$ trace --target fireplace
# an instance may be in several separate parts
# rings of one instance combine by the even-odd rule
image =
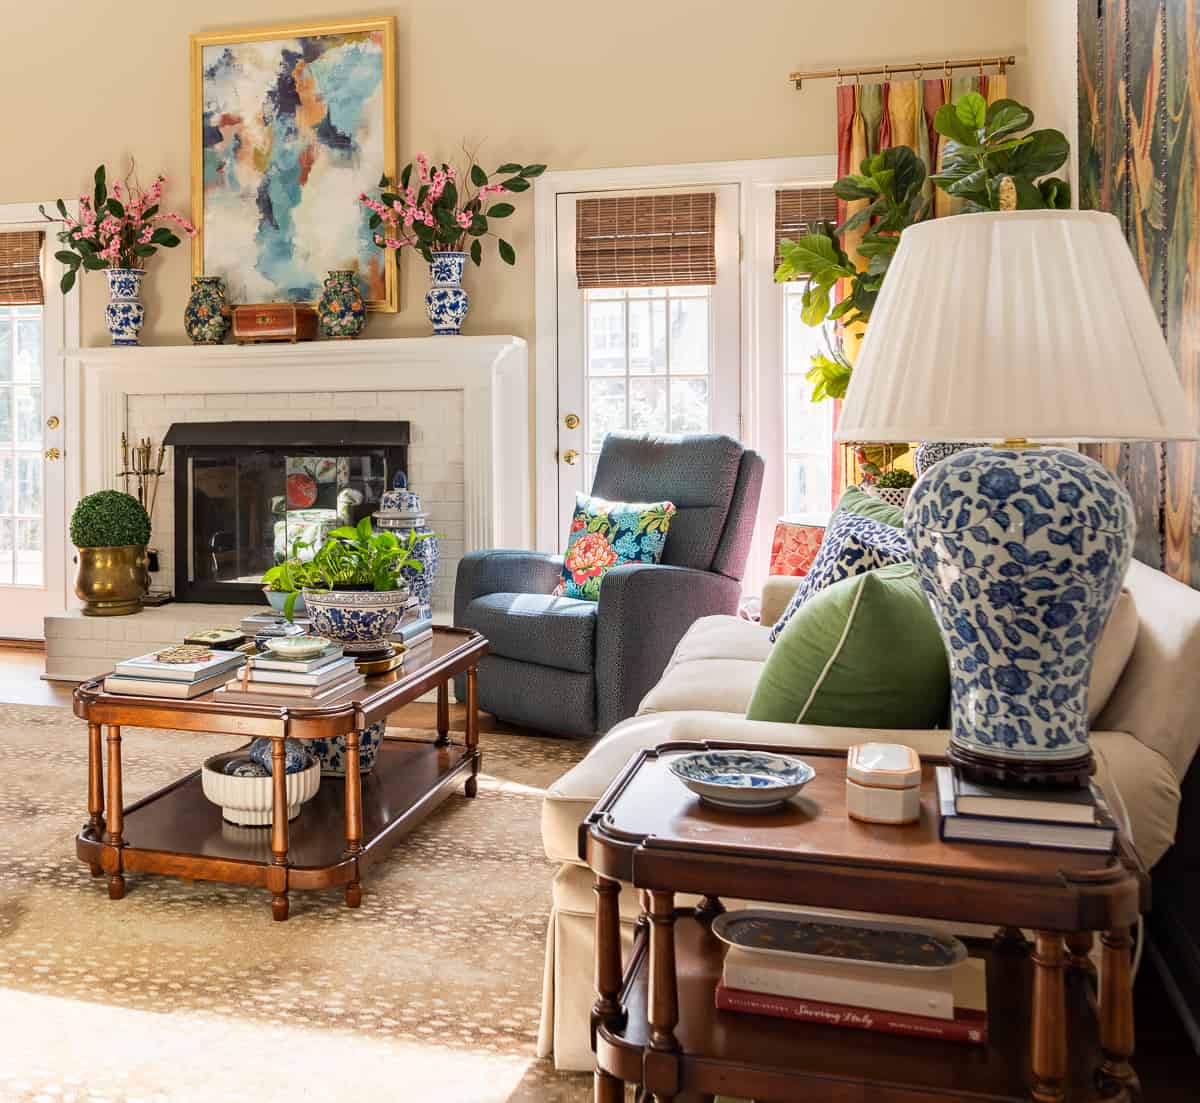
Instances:
[[[405,421],[272,421],[178,422],[170,425],[163,442],[174,448],[175,597],[181,601],[261,603],[261,573],[291,554],[310,559],[332,529],[355,522],[379,509],[380,498],[398,472],[408,470],[409,423]]]

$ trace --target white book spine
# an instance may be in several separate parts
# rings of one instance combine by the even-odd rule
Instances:
[[[946,1019],[954,1018],[953,970],[906,973],[860,966],[815,968],[810,965],[781,967],[759,955],[730,952],[725,961],[723,978],[727,987],[766,994]]]

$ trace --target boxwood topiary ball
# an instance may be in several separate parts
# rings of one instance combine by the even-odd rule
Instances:
[[[145,546],[150,540],[151,522],[145,509],[133,496],[114,490],[105,490],[85,496],[76,506],[70,522],[70,538],[76,548],[94,547]]]

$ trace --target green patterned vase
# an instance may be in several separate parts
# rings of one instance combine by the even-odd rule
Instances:
[[[230,325],[230,311],[226,298],[223,280],[216,276],[200,276],[193,278],[188,302],[185,311],[184,323],[187,335],[194,344],[221,344]]]
[[[318,318],[321,336],[332,338],[355,338],[362,332],[367,315],[358,277],[354,270],[330,270],[324,282],[324,290],[318,305]]]

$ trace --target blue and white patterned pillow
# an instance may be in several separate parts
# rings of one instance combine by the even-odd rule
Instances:
[[[786,610],[771,630],[770,641],[774,643],[793,614],[809,597],[835,582],[882,567],[910,561],[910,549],[904,530],[846,510],[839,510],[833,516],[812,566],[797,588]]]

